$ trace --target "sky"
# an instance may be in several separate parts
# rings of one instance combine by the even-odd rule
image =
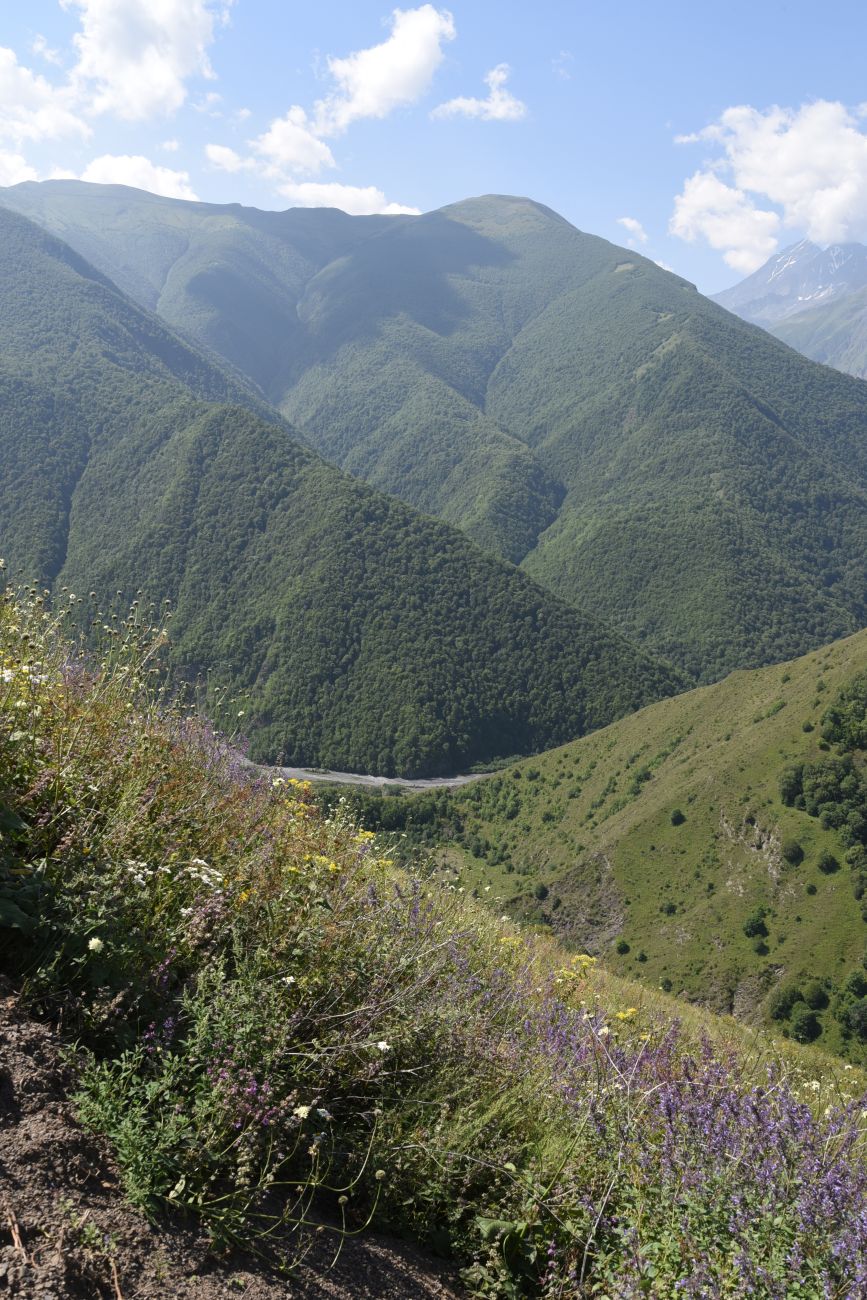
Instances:
[[[26,6],[0,0],[0,185],[63,177],[136,186],[177,197],[262,207],[337,206],[351,212],[426,211],[481,193],[523,194],[545,203],[582,229],[636,249],[712,293],[742,279],[778,249],[806,237],[822,245],[867,237],[867,4],[795,0],[642,0],[533,0],[457,0],[397,7],[371,0],[31,0]]]

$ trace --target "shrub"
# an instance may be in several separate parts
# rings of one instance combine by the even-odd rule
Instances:
[[[773,1020],[784,1020],[788,1018],[794,1005],[802,999],[800,987],[795,983],[791,983],[780,986],[772,992],[768,1000],[768,1013]]]
[[[860,1041],[867,1042],[867,997],[863,997],[845,1009],[842,1017],[845,1025]]]
[[[630,945],[624,938],[619,938],[615,946],[615,950],[618,954],[623,955],[627,954],[630,950]]]
[[[678,826],[683,824],[686,820],[685,814],[678,807],[671,811],[670,821],[673,826]]]
[[[823,984],[817,980],[810,980],[803,987],[803,1000],[808,1007],[813,1010],[822,1010],[828,1006],[829,999],[828,994]]]
[[[795,1007],[792,1012],[790,1020],[790,1029],[792,1038],[799,1043],[811,1043],[821,1035],[821,1025],[815,1012],[805,1005]]]
[[[839,870],[840,864],[837,858],[827,850],[823,850],[819,857],[817,865],[820,871],[824,874],[832,874]]]
[[[743,933],[747,938],[767,937],[768,931],[765,921],[765,917],[767,914],[767,909],[763,907],[759,907],[748,917],[743,926]]]
[[[800,842],[795,839],[789,838],[783,840],[781,850],[784,860],[791,865],[796,866],[802,862],[804,857],[804,852]]]

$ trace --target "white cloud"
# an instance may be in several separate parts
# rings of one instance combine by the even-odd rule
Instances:
[[[160,147],[165,151],[174,153],[178,151],[180,147],[180,142],[175,138],[163,140]]]
[[[443,58],[442,44],[453,39],[456,33],[452,15],[428,3],[411,10],[394,9],[391,33],[385,42],[340,58],[330,57],[327,61],[329,71],[338,88],[315,105],[315,132],[320,135],[336,135],[360,118],[383,118],[395,109],[415,102],[424,94]]]
[[[493,68],[484,78],[489,90],[488,98],[457,97],[438,106],[431,113],[432,118],[444,118],[456,116],[474,117],[486,121],[512,121],[522,119],[526,114],[527,106],[504,87],[510,72],[509,65],[502,63]]]
[[[191,187],[188,173],[158,165],[142,155],[106,155],[94,159],[80,175],[79,179],[93,183],[126,185],[168,197],[191,200],[195,200],[197,196]]]
[[[324,167],[335,167],[335,161],[329,147],[314,134],[304,109],[298,106],[292,106],[283,118],[273,120],[267,132],[249,143],[270,167],[316,175]]]
[[[648,236],[640,221],[635,218],[628,216],[617,218],[617,223],[626,229],[632,237],[630,241],[630,246],[635,247],[636,241],[641,244],[646,244],[648,240]]]
[[[25,181],[38,179],[38,174],[33,168],[29,166],[23,156],[16,153],[0,151],[0,186],[10,186]]]
[[[62,63],[62,56],[58,50],[49,46],[45,37],[41,34],[37,34],[31,44],[31,51],[39,57],[51,64],[59,67]]]
[[[385,193],[373,186],[359,187],[337,183],[323,183],[307,182],[303,183],[287,182],[279,187],[279,191],[295,207],[335,207],[353,215],[368,215],[376,213],[419,215],[419,209],[386,201]]]
[[[729,265],[754,270],[760,246],[767,258],[778,245],[778,240],[766,238],[772,229],[771,218],[821,244],[867,238],[867,135],[860,125],[861,113],[835,101],[818,100],[795,109],[775,107],[762,111],[747,105],[728,108],[717,121],[698,133],[677,138],[680,143],[704,142],[716,146],[718,153],[697,176],[719,172],[730,177],[739,200],[736,206],[740,215],[733,228],[733,236],[744,240],[712,243],[714,247],[726,248]],[[679,234],[678,208],[686,208],[690,214],[686,226],[697,231],[703,219],[696,206],[698,190],[693,176],[677,201],[671,230]],[[766,237],[756,242],[754,235],[762,227]],[[757,202],[774,205],[773,211],[757,206]],[[717,226],[717,240],[723,240],[723,230]],[[710,186],[704,190],[713,199]]]
[[[18,63],[15,53],[10,48],[0,47],[0,138],[19,146],[28,141],[37,141],[89,134],[89,126],[75,113],[73,94],[69,88],[56,88],[44,78]]]
[[[213,40],[217,23],[226,18],[227,4],[214,5],[210,0],[62,0],[66,7],[81,10],[81,31],[73,37],[79,58],[73,75],[78,82],[87,84],[92,112],[110,112],[125,120],[140,120],[177,110],[186,100],[186,82],[193,76],[213,77],[206,50]]]
[[[746,274],[756,269],[776,250],[780,216],[774,211],[757,209],[744,192],[728,185],[711,171],[698,171],[686,181],[682,193],[675,198],[675,209],[669,225],[670,233],[690,242],[701,236],[715,249],[723,252],[726,263],[733,268]]]
[[[250,158],[245,158],[229,147],[217,144],[206,144],[205,153],[208,160],[217,169],[231,173],[236,173],[246,170],[253,170],[256,165],[254,160]]]

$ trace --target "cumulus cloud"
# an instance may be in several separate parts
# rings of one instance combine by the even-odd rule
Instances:
[[[669,227],[672,234],[691,242],[702,236],[714,249],[724,252],[725,262],[733,268],[746,274],[760,266],[778,246],[777,235],[780,225],[780,217],[775,211],[758,209],[743,191],[729,186],[711,171],[699,171],[687,180],[681,194],[676,197],[675,208]]]
[[[304,109],[298,106],[292,106],[283,118],[272,121],[267,132],[250,142],[254,150],[273,168],[290,170],[315,175],[324,167],[335,167],[335,161],[330,148],[313,133]]]
[[[0,186],[10,186],[26,181],[39,179],[36,171],[28,165],[24,157],[17,153],[0,151]]]
[[[487,121],[514,121],[523,118],[527,111],[526,105],[505,88],[510,72],[509,64],[501,63],[487,73],[484,79],[489,91],[488,96],[484,99],[469,97],[457,97],[438,106],[431,113],[432,118],[445,118],[457,116],[465,116]]]
[[[728,264],[740,270],[755,270],[779,245],[778,234],[784,226],[821,244],[867,238],[867,135],[860,125],[864,115],[837,102],[821,100],[794,109],[775,107],[762,111],[747,105],[728,108],[716,122],[695,134],[677,137],[679,143],[702,142],[716,147],[716,157],[687,181],[676,201],[670,230],[684,238],[706,237],[713,247],[724,250]]]
[[[206,144],[205,153],[208,160],[216,169],[232,173],[236,173],[246,170],[254,170],[256,166],[255,160],[249,157],[245,158],[229,147],[217,144]]]
[[[428,3],[411,10],[393,10],[391,33],[387,40],[375,46],[352,53],[342,58],[328,57],[328,69],[336,84],[335,90],[316,104],[314,112],[316,134],[328,136],[339,134],[354,121],[363,118],[383,118],[397,108],[416,102],[427,90],[444,56],[442,45],[456,36],[455,26],[451,14]]]
[[[186,101],[186,82],[193,76],[214,76],[206,51],[214,38],[216,25],[226,17],[229,5],[205,0],[65,0],[66,7],[80,11],[81,30],[73,38],[78,58],[73,78],[88,86],[92,112],[110,112],[125,120],[143,120],[154,115],[172,113]]]
[[[629,243],[629,247],[635,247],[637,243],[646,244],[648,240],[648,236],[640,221],[635,218],[628,216],[617,218],[617,223],[629,232],[631,236]]]
[[[68,88],[56,88],[43,77],[19,63],[13,50],[0,46],[0,138],[19,146],[29,141],[35,142],[78,135],[85,138],[89,133],[89,127],[75,111],[73,92]]]
[[[368,215],[376,213],[418,215],[420,209],[387,201],[384,193],[374,186],[360,187],[337,183],[287,182],[279,187],[279,191],[295,207],[335,207],[353,215]]]
[[[194,200],[198,197],[191,187],[189,174],[185,171],[175,170],[156,164],[142,155],[106,155],[93,159],[79,176],[81,180],[94,183],[127,185],[171,198]]]

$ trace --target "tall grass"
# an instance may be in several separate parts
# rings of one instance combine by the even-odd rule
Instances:
[[[375,1222],[406,1233],[459,1261],[468,1290],[479,1296],[700,1296],[847,1297],[867,1294],[867,1179],[859,1148],[863,1101],[848,1096],[840,1076],[810,1077],[796,1056],[778,1060],[718,1031],[713,1042],[671,1019],[662,1000],[625,1001],[627,987],[599,973],[591,958],[568,959],[554,947],[478,910],[471,901],[396,866],[340,807],[328,816],[316,808],[304,783],[254,780],[222,737],[170,697],[159,666],[164,630],[135,609],[122,619],[95,612],[103,655],[72,645],[38,593],[8,593],[0,607],[0,916],[6,967],[75,1031],[83,1048],[78,1104],[84,1121],[113,1140],[131,1199],[155,1216],[170,1208],[199,1217],[217,1243],[253,1248],[273,1238],[291,1256],[306,1227],[324,1221],[336,1238]]]

